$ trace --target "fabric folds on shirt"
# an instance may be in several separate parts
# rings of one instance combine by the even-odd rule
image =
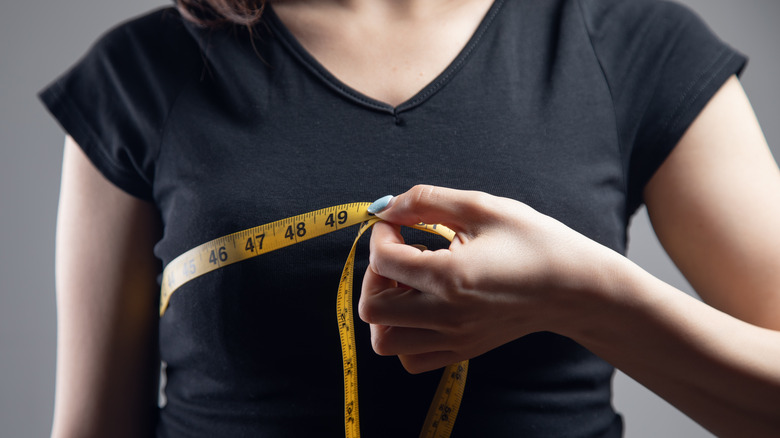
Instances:
[[[161,9],[123,23],[103,36],[73,68],[42,92],[41,100],[112,184],[157,206],[165,228],[154,254],[164,265],[186,250],[220,236],[320,208],[398,193],[420,183],[483,191],[520,200],[602,244],[624,254],[628,221],[642,202],[642,189],[710,98],[730,76],[741,71],[746,58],[716,38],[695,14],[677,4],[652,0],[497,0],[458,59],[417,96],[394,108],[349,87],[316,63],[270,8],[251,36],[242,29],[204,30],[184,21],[173,8]],[[336,287],[355,232],[345,230],[224,268],[187,283],[173,295],[169,309],[160,322],[160,355],[167,365],[166,405],[159,410],[158,437],[225,436],[342,436],[342,369],[334,308]],[[622,421],[611,405],[611,366],[568,338],[545,332],[526,336],[472,360],[464,400],[452,437],[616,437],[622,434]],[[367,437],[417,436],[441,372],[407,375],[396,358],[376,356],[371,350],[367,325],[356,321],[362,432]],[[405,230],[407,240],[434,248],[447,246],[436,237]],[[356,273],[365,272],[368,241],[359,244]]]

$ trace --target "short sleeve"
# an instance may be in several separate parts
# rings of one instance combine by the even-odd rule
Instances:
[[[119,25],[102,36],[80,61],[39,94],[40,99],[66,132],[77,142],[100,172],[117,187],[138,198],[151,201],[153,192],[155,162],[165,121],[177,94],[187,79],[186,71],[200,71],[194,64],[193,59],[198,59],[196,47],[189,37],[179,15],[172,8],[165,8]]]
[[[687,129],[711,98],[730,76],[741,73],[747,62],[747,58],[720,40],[697,15],[685,7],[675,3],[657,0],[583,0],[582,5],[594,50],[602,68],[612,95],[626,174],[628,199],[626,215],[631,215],[642,203],[642,191],[649,180],[673,149]]]

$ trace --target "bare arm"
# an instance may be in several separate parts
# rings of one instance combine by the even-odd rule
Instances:
[[[106,180],[93,166],[76,143],[68,136],[65,146],[56,243],[56,275],[58,330],[55,410],[52,437],[134,437],[150,435],[156,402],[157,354],[157,293],[156,276],[160,268],[151,252],[160,232],[158,215],[152,206],[125,193]]]
[[[706,302],[739,318],[758,325],[780,330],[780,174],[748,100],[737,79],[733,76],[712,100],[681,140],[678,146],[649,183],[645,191],[645,199],[654,228],[664,247],[692,285]]]
[[[569,336],[650,388],[717,435],[725,437],[774,437],[780,429],[780,231],[780,175],[738,80],[732,78],[712,99],[646,188],[647,205],[656,231],[665,247],[709,306],[657,279],[623,257],[518,202],[485,194],[419,186],[395,198],[379,216],[390,222],[408,225],[418,222],[443,223],[458,232],[448,251],[420,251],[403,244],[396,228],[385,221],[376,225],[372,233],[370,267],[364,279],[359,315],[372,325],[372,343],[379,354],[399,355],[406,368],[416,373],[475,356],[531,332],[546,330]]]
[[[724,313],[697,302],[691,302],[655,279],[647,278],[636,285],[647,290],[642,299],[651,301],[658,315],[647,315],[651,320],[659,317],[660,333],[669,330],[668,337],[660,337],[654,342],[663,344],[631,359],[610,347],[604,353],[615,357],[616,362],[641,359],[668,363],[656,370],[644,365],[627,365],[623,368],[719,436],[773,436],[780,430],[780,251],[780,175],[748,100],[737,79],[732,77],[720,90],[697,119],[646,188],[645,197],[652,223],[664,247],[704,301]]]

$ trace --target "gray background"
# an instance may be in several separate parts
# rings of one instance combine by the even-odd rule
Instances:
[[[122,20],[160,5],[167,4],[165,0],[71,0],[65,1],[45,0],[3,1],[0,5],[0,394],[0,437],[38,437],[48,435],[51,424],[54,384],[56,324],[53,267],[53,245],[63,137],[63,133],[38,102],[35,93],[74,62],[103,31]],[[777,0],[683,0],[704,17],[721,37],[751,57],[751,62],[742,80],[777,158],[780,146],[780,88],[776,82],[780,74],[779,30],[780,4]],[[704,437],[711,436],[686,417],[623,374],[617,373],[615,403],[627,420],[627,437]],[[650,229],[644,211],[635,217],[631,233],[630,257],[651,272],[687,291],[689,287],[664,255]]]

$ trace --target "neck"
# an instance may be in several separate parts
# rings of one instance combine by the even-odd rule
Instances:
[[[364,16],[380,17],[385,20],[408,20],[412,21],[435,17],[446,16],[446,13],[467,3],[472,0],[272,0],[269,2],[276,6],[295,3],[305,7],[337,9],[344,13],[357,14]]]

